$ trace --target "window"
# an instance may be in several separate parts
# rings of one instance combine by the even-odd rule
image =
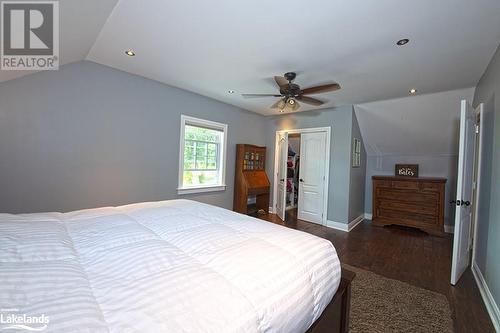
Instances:
[[[360,167],[361,163],[361,143],[360,139],[354,138],[353,142],[353,146],[352,167]]]
[[[227,125],[206,120],[181,115],[181,122],[180,152],[179,173],[179,184],[178,193],[183,194],[225,190],[225,165],[226,145]]]

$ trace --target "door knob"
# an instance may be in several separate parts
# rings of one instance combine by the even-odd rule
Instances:
[[[470,206],[470,201],[457,200],[453,200],[449,202],[451,203],[449,204],[456,204],[457,206],[461,206],[465,205],[466,206]]]
[[[301,182],[305,182],[304,181],[302,178],[298,180]]]
[[[281,182],[285,181],[283,180],[285,179],[280,179]]]

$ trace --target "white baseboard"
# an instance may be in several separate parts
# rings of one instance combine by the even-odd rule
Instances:
[[[444,225],[444,229],[445,233],[449,233],[453,234],[454,232],[454,226],[446,225]]]
[[[326,222],[326,226],[330,228],[346,232],[348,232],[348,224],[344,223],[327,220]]]
[[[348,231],[349,231],[353,230],[356,226],[364,220],[364,214],[362,214],[348,224]]]
[[[364,219],[368,220],[372,220],[372,214],[370,213],[365,213],[364,215]]]
[[[482,273],[474,261],[471,268],[478,287],[480,291],[481,295],[491,319],[494,327],[497,332],[500,332],[500,312],[499,308],[494,299],[482,274]]]
[[[360,223],[364,220],[364,214],[362,214],[352,221],[347,224],[345,223],[337,222],[329,220],[327,220],[326,225],[328,227],[338,230],[346,232],[350,232],[352,230]]]

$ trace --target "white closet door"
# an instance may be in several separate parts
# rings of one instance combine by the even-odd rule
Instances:
[[[315,223],[322,224],[324,214],[326,214],[326,207],[324,207],[325,178],[326,132],[314,132],[312,133],[303,133],[301,137],[299,183],[298,214],[299,219]]]

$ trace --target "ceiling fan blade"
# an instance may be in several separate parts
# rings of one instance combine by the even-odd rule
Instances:
[[[321,101],[321,100],[306,96],[301,96],[297,98],[302,102],[312,105],[317,106],[323,105],[326,102]]]
[[[281,95],[273,94],[242,94],[242,97],[247,98],[252,98],[269,97],[281,97]]]
[[[339,84],[335,83],[333,84],[329,84],[323,85],[307,88],[302,90],[302,94],[307,95],[311,94],[315,94],[329,92],[335,91],[340,89],[341,88]]]
[[[271,106],[271,108],[276,109],[284,110],[283,109],[285,108],[286,104],[286,102],[282,99],[279,100]]]
[[[280,88],[286,87],[289,83],[287,79],[281,76],[274,76],[274,78],[277,84]]]

